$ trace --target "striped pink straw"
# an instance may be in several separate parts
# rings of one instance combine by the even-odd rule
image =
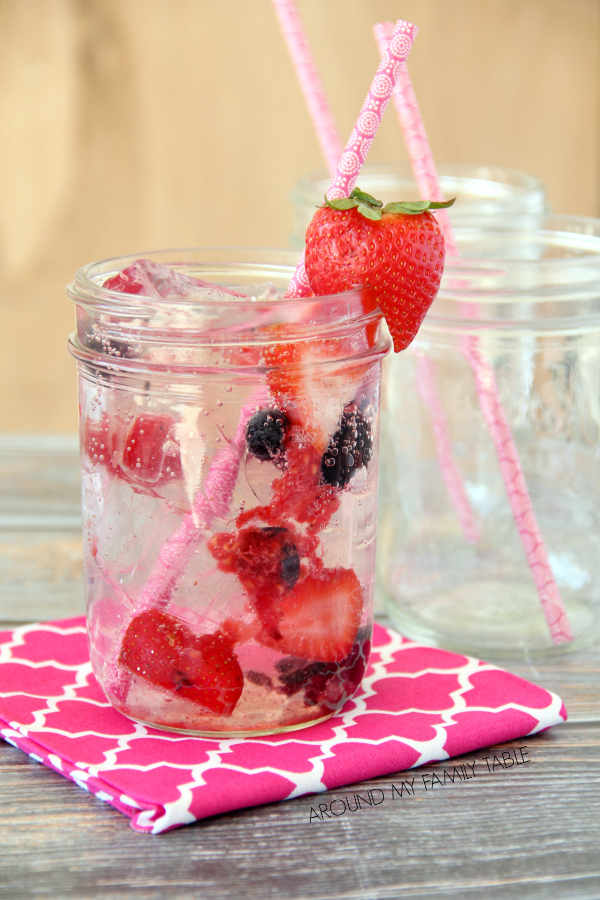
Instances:
[[[535,515],[515,442],[500,400],[493,366],[479,353],[477,338],[469,338],[461,349],[473,370],[480,405],[494,444],[511,509],[554,644],[559,644],[573,640],[572,631],[548,557],[544,541]],[[404,66],[396,83],[394,99],[417,183],[422,199],[444,200],[423,122],[407,68]],[[382,57],[394,31],[393,23],[383,23],[373,27]],[[442,222],[450,255],[459,256],[458,251],[448,216]]]
[[[357,178],[380,124],[384,112],[391,97],[399,72],[405,61],[412,46],[417,30],[416,26],[400,19],[393,28],[389,42],[346,146],[339,160],[332,183],[327,193],[329,199],[349,196],[356,183]],[[303,253],[285,294],[288,298],[309,296],[312,292],[306,276]]]
[[[331,177],[335,174],[342,152],[342,145],[304,29],[295,4],[293,0],[273,0],[273,4],[288,51],[325,161]]]

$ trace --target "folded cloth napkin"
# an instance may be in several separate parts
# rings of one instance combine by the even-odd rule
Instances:
[[[110,706],[92,675],[83,617],[25,626],[0,634],[0,733],[4,739],[128,815],[136,831],[159,833],[215,814],[319,792],[462,754],[490,745],[532,734],[567,719],[564,706],[558,696],[494,666],[459,654],[417,644],[376,624],[370,665],[360,690],[336,717],[300,731],[256,738],[205,739],[163,732],[132,722]]]

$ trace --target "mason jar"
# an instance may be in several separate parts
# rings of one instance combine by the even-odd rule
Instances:
[[[299,729],[337,713],[360,685],[368,660],[371,639],[377,508],[377,470],[381,364],[390,344],[381,329],[381,315],[370,292],[356,290],[333,296],[288,300],[281,296],[292,275],[298,254],[288,251],[212,248],[153,253],[151,260],[126,257],[93,263],[80,269],[66,292],[76,305],[77,328],[68,342],[78,368],[85,577],[90,654],[94,674],[113,706],[136,721],[164,729],[208,736],[257,735]]]
[[[457,225],[473,217],[501,217],[505,219],[526,218],[532,223],[547,213],[548,209],[545,187],[539,179],[531,174],[505,167],[452,163],[439,163],[438,170],[441,188],[446,198],[456,197],[456,203],[448,212],[452,222]],[[385,203],[402,200],[414,200],[420,198],[410,163],[406,162],[367,164],[363,166],[359,179],[360,188]],[[324,196],[330,185],[331,176],[323,169],[304,175],[295,185],[290,198],[294,208],[294,229],[290,238],[291,247],[303,247],[306,229],[317,207],[323,203]]]
[[[440,291],[411,348],[388,359],[382,406],[382,450],[388,463],[382,473],[379,545],[379,583],[391,620],[410,638],[494,659],[558,657],[597,644],[600,627],[600,220],[549,215],[536,227],[456,227],[460,258],[447,258]],[[551,593],[553,609],[543,605]]]

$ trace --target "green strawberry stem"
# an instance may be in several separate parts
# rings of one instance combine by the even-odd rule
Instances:
[[[422,201],[405,201],[391,202],[383,206],[382,201],[376,199],[371,195],[355,187],[349,197],[328,200],[326,196],[324,206],[339,211],[355,208],[363,217],[374,220],[381,220],[384,214],[418,215],[426,211],[447,208],[454,204],[455,198],[444,202],[428,200]]]

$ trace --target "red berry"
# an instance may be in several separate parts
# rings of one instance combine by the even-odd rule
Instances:
[[[100,421],[86,418],[83,424],[82,447],[85,454],[92,464],[98,464],[107,468],[118,469],[121,457],[120,452],[123,439],[125,426],[121,419],[104,415]]]
[[[230,645],[221,633],[195,635],[186,625],[166,613],[153,609],[136,616],[130,623],[124,637],[119,657],[120,664],[155,687],[175,694],[217,715],[230,716],[241,695],[243,687],[243,673]]]
[[[175,439],[174,423],[170,416],[146,413],[136,419],[129,429],[120,417],[104,415],[100,423],[89,418],[84,421],[82,442],[84,452],[92,464],[97,464],[114,470],[118,475],[138,488],[149,490],[182,477],[182,467],[179,446]]]
[[[281,598],[276,607],[278,622],[275,628],[271,622],[267,622],[258,640],[281,653],[312,661],[329,662],[339,662],[349,654],[358,632],[363,605],[363,593],[357,576],[352,569],[335,568],[322,570],[307,577]]]
[[[158,480],[164,481],[181,476],[181,462],[178,447],[173,440],[173,430],[174,422],[170,416],[145,413],[136,419],[126,436],[122,456],[122,468],[135,479],[155,484]]]
[[[357,189],[347,199],[330,201],[317,210],[306,232],[305,266],[310,285],[316,295],[323,295],[351,289],[356,286],[371,288],[386,319],[397,352],[407,347],[415,337],[426,313],[438,293],[445,260],[445,245],[442,230],[429,208],[437,208],[443,204],[416,203],[412,204],[391,203],[382,209],[382,203]]]
[[[290,527],[274,526],[262,528],[246,527],[234,533],[217,533],[210,538],[207,545],[214,558],[218,561],[218,567],[221,571],[235,573],[246,591],[252,595],[257,595],[264,588],[268,588],[281,594],[294,586],[300,573],[301,556],[305,556],[314,549],[316,542],[296,533],[290,523]]]

